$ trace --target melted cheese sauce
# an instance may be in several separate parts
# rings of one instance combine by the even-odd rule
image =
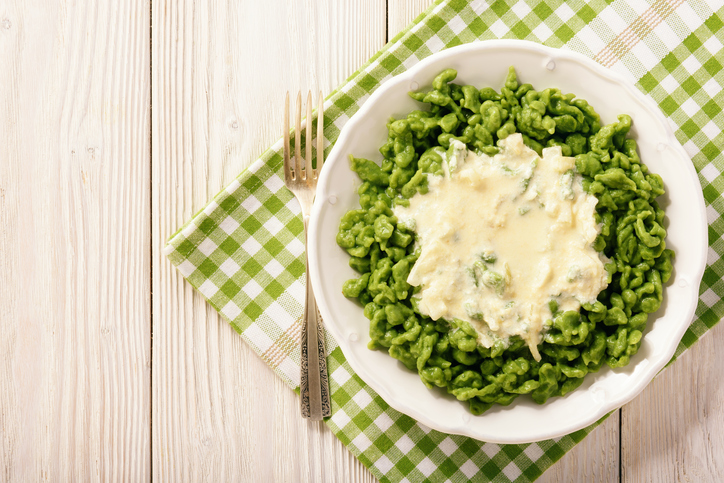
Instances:
[[[478,341],[487,347],[516,335],[526,341],[534,357],[539,360],[537,348],[547,321],[553,317],[548,303],[554,299],[562,310],[579,310],[581,303],[595,302],[597,296],[607,285],[603,258],[591,247],[600,230],[594,219],[597,198],[582,191],[581,176],[574,173],[574,158],[562,156],[560,147],[544,148],[542,158],[524,144],[520,134],[513,134],[499,142],[500,152],[494,156],[478,155],[468,151],[463,143],[455,141],[444,158],[443,176],[428,176],[429,193],[412,196],[409,207],[397,206],[394,211],[400,222],[415,229],[421,254],[408,277],[408,283],[422,288],[417,295],[420,311],[434,319],[461,319],[469,322],[479,334]]]

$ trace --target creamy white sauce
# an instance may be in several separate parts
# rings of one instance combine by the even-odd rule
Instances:
[[[537,348],[547,321],[553,317],[548,303],[554,299],[562,310],[579,310],[581,303],[592,302],[607,285],[604,258],[591,247],[600,230],[594,219],[597,198],[582,191],[581,176],[574,173],[574,158],[562,156],[560,147],[544,148],[542,158],[524,144],[520,134],[513,134],[498,143],[501,152],[493,156],[478,155],[467,150],[463,143],[454,140],[443,166],[444,176],[428,175],[429,193],[412,196],[409,207],[398,206],[393,210],[401,223],[414,227],[421,253],[408,278],[410,285],[422,287],[418,295],[420,311],[434,319],[461,319],[469,322],[479,334],[479,342],[487,347],[516,335],[526,341],[534,357],[539,360]]]

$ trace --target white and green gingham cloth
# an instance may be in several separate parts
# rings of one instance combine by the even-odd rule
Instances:
[[[346,122],[380,84],[435,52],[461,43],[500,38],[519,38],[582,53],[624,76],[658,104],[694,163],[703,188],[709,225],[708,264],[701,287],[696,317],[677,350],[676,358],[724,316],[724,236],[724,200],[724,153],[724,70],[724,1],[686,3],[682,0],[546,1],[481,1],[450,0],[437,2],[380,51],[326,100],[324,135],[328,152]],[[303,226],[299,206],[283,184],[281,142],[276,143],[169,240],[165,253],[186,279],[207,299],[290,387],[298,391],[304,264]],[[534,480],[600,423],[561,438],[526,445],[498,445],[435,431],[392,409],[351,370],[335,341],[326,334],[334,414],[326,423],[361,462],[382,482],[454,481],[506,481],[525,482]]]

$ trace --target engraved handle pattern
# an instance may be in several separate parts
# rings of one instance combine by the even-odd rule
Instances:
[[[307,269],[306,280],[306,298],[302,326],[300,390],[300,401],[302,417],[319,420],[331,416],[331,406],[324,340],[324,333],[310,281],[309,274]],[[307,232],[308,216],[304,216],[305,242]]]

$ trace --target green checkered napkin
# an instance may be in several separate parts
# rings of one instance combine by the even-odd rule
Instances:
[[[697,168],[707,204],[710,248],[695,319],[675,353],[677,357],[723,317],[724,311],[724,237],[724,202],[720,196],[724,188],[724,112],[724,72],[720,61],[724,58],[724,3],[717,1],[714,10],[702,2],[617,0],[524,2],[448,0],[436,3],[386,46],[327,99],[325,114],[325,137],[328,150],[347,121],[380,84],[433,53],[452,46],[481,39],[514,38],[531,40],[553,47],[578,51],[627,78],[658,103]],[[298,390],[304,261],[303,228],[298,205],[283,185],[281,145],[279,141],[170,239],[165,253],[189,282],[212,304],[290,387]],[[334,413],[326,424],[381,481],[532,481],[589,433],[598,424],[558,439],[524,445],[499,445],[437,432],[390,408],[351,369],[335,341],[327,334]]]

